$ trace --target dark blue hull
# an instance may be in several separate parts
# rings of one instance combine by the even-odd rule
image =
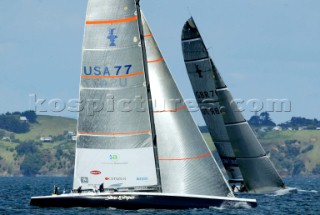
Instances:
[[[108,207],[130,210],[147,209],[183,209],[198,208],[221,207],[228,208],[241,207],[242,204],[245,207],[256,207],[258,203],[253,199],[249,199],[221,197],[195,196],[191,195],[180,196],[142,193],[125,193],[117,194],[114,193],[110,194],[70,194],[51,196],[33,197],[29,205],[43,207]]]

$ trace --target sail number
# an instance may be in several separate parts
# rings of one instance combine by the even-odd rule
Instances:
[[[199,99],[203,99],[210,98],[214,97],[215,93],[214,95],[214,90],[210,90],[212,91],[196,91],[195,94],[198,100]]]
[[[216,108],[202,108],[201,111],[203,115],[217,115],[221,113],[218,107],[214,107]]]
[[[104,76],[117,75],[129,74],[132,67],[132,65],[120,65],[118,66],[111,67],[103,66],[84,66],[83,71],[84,74],[89,76],[90,75],[101,76],[99,75]]]

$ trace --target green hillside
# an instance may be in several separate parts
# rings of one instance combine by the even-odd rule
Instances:
[[[73,173],[75,145],[75,141],[72,140],[72,132],[76,132],[76,120],[68,118],[51,116],[37,116],[37,123],[30,123],[30,132],[19,134],[0,129],[3,137],[0,141],[0,176],[23,175],[70,175]],[[263,146],[278,170],[282,176],[320,174],[320,130],[312,130],[288,131],[276,131],[258,132],[258,136]],[[214,150],[214,145],[208,133],[204,132],[203,135],[208,144],[210,149]],[[40,140],[41,137],[48,137],[53,140],[46,142]]]
[[[20,140],[22,141],[27,140],[36,140],[43,136],[56,136],[61,135],[66,131],[75,131],[76,129],[76,120],[74,119],[55,116],[38,116],[37,121],[37,123],[31,125],[31,127],[30,132],[23,134],[16,134],[15,137]]]
[[[76,132],[76,120],[68,118],[51,116],[37,116],[37,122],[30,124],[30,130],[28,133],[18,134],[12,132],[4,131],[4,136],[0,142],[0,176],[23,175],[33,175],[37,174],[44,175],[69,175],[73,173],[74,156],[75,146],[75,141],[72,141],[72,136],[67,132]],[[48,137],[53,139],[49,142],[44,142],[39,139],[42,137]]]
[[[284,131],[272,131],[268,132],[260,137],[260,140],[264,147],[266,151],[270,152],[271,159],[279,170],[281,174],[286,175],[294,175],[320,173],[320,155],[319,157],[320,149],[320,130],[309,130],[293,131],[288,130]]]
[[[257,134],[260,141],[262,145],[277,169],[281,175],[286,176],[303,175],[307,175],[320,174],[320,130],[295,130],[293,131],[287,130],[285,131],[274,131],[260,132]],[[215,149],[214,145],[209,133],[204,133],[203,135],[209,146],[213,150]]]

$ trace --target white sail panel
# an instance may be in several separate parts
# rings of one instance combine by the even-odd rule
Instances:
[[[102,182],[106,188],[130,187],[145,186],[151,185],[150,186],[157,184],[157,181],[154,162],[153,151],[152,146],[147,148],[137,149],[109,150],[110,149],[77,149],[77,161],[76,165],[82,167],[77,169],[76,176],[75,186],[82,186],[83,189],[87,188],[98,187]],[[154,165],[144,165],[149,163]]]
[[[155,158],[153,147],[152,131],[148,100],[149,96],[146,85],[143,48],[142,47],[136,1],[132,0],[89,0],[87,10],[83,43],[83,52],[81,72],[80,95],[80,110],[78,120],[78,138],[77,142],[74,181],[74,190],[80,186],[84,189],[92,189],[103,182],[106,188],[117,184],[121,187],[150,186],[158,185]],[[123,160],[122,164],[107,162],[108,156],[113,153]]]
[[[165,100],[164,109],[156,108],[154,112],[154,119],[157,138],[157,149],[160,162],[160,171],[162,192],[171,193],[209,195],[222,196],[231,196],[233,195],[224,177],[206,144],[199,130],[186,106],[180,93],[161,54],[152,34],[143,16],[143,27],[147,52],[149,77],[153,101],[160,101],[161,104]]]

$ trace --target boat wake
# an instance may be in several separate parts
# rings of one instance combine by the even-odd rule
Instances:
[[[300,193],[318,193],[318,191],[314,190],[303,190],[299,189],[298,192],[298,193],[302,192]]]
[[[210,209],[220,210],[229,209],[250,209],[253,207],[248,204],[249,203],[243,202],[225,202],[219,207],[210,207]]]
[[[298,191],[298,189],[293,187],[287,187],[289,188],[279,190],[274,192],[275,193],[269,194],[265,194],[268,196],[281,196],[290,194],[297,193]]]

